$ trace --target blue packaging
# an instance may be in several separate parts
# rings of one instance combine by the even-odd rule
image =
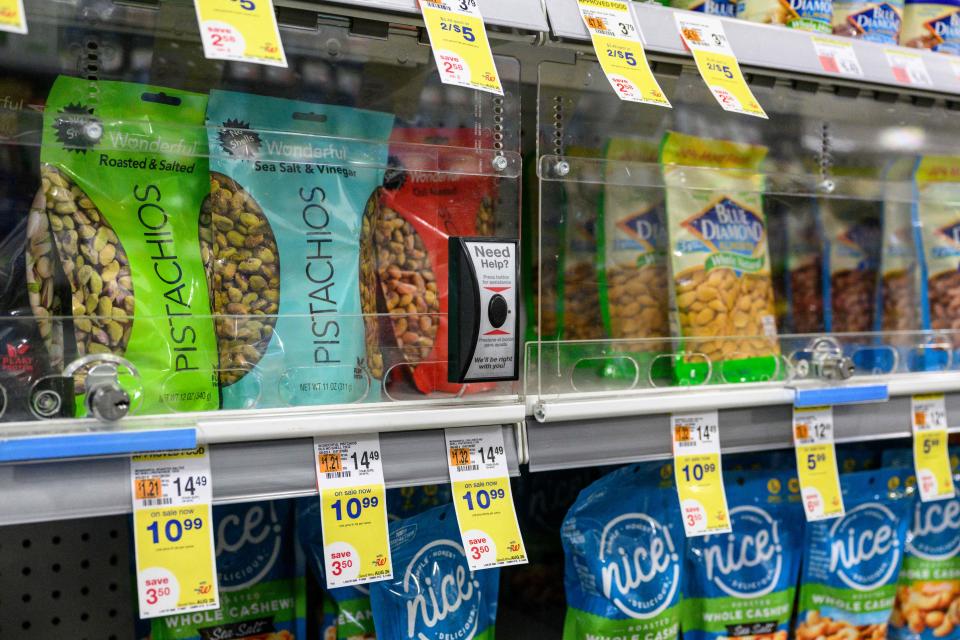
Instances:
[[[671,0],[670,6],[676,8],[705,13],[711,15],[715,15],[723,17],[735,18],[737,11],[737,4],[736,0]]]
[[[857,637],[885,637],[894,602],[900,568],[903,560],[912,504],[912,491],[905,489],[894,469],[849,473],[840,477],[846,514],[842,517],[806,523],[796,633],[798,640],[808,639],[835,633]]]
[[[726,473],[725,480],[732,533],[688,538],[686,546],[686,576],[682,609],[682,626],[685,640],[716,640],[745,636],[761,636],[777,640],[786,640],[792,615],[802,547],[804,520],[798,485],[793,475],[785,472]]]
[[[882,44],[898,44],[903,18],[904,0],[885,0],[881,1],[861,0],[833,0],[833,34],[861,39]]]
[[[213,229],[213,297],[217,323],[223,408],[278,407],[378,400],[383,363],[377,331],[372,226],[364,213],[371,195],[382,182],[394,117],[390,114],[215,90],[210,95],[207,114],[211,179],[210,212]]]
[[[215,507],[212,512],[215,530],[217,571],[221,607],[216,610],[157,618],[152,621],[152,640],[229,640],[252,637],[280,640],[302,640],[306,638],[306,605],[304,563],[295,543],[295,509],[292,501],[267,501]]]
[[[474,572],[470,571],[462,545],[453,504],[448,504],[390,524],[390,542],[394,573],[393,579],[370,584],[370,594],[377,637],[386,640],[494,640],[500,569],[490,569]]]
[[[930,49],[934,51],[956,55],[960,53],[960,0],[906,0],[900,44],[904,46]]]
[[[568,606],[563,635],[564,640],[571,640],[655,637],[659,640],[671,640],[679,635],[680,609],[679,604],[682,586],[684,535],[676,489],[663,480],[664,465],[639,464],[620,468],[584,489],[568,512],[561,529],[565,558],[565,585]]]

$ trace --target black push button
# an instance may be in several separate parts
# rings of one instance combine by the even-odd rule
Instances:
[[[488,318],[491,325],[495,328],[501,327],[506,321],[508,313],[508,304],[505,298],[499,294],[495,294],[490,300],[488,306]]]

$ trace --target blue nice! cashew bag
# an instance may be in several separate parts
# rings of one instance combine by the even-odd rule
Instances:
[[[719,640],[733,637],[761,636],[779,640],[786,640],[792,615],[803,539],[804,516],[799,498],[799,485],[788,472],[744,472],[728,474],[725,479],[732,533],[689,538],[686,547],[686,577],[682,607],[682,626],[685,640]]]
[[[900,574],[894,610],[890,620],[890,639],[895,640],[935,640],[960,637],[960,496],[959,490],[954,498],[923,503],[916,492],[913,501],[905,557]],[[915,481],[912,449],[890,449],[884,453],[884,463],[900,469],[902,482],[907,486],[913,486]],[[960,448],[950,448],[950,459],[956,489],[960,464]]]
[[[377,112],[222,91],[211,91],[207,114],[210,155],[210,195],[204,203],[201,224],[206,223],[212,258],[212,294],[220,359],[220,384],[224,408],[274,407],[355,402],[378,399],[383,363],[377,331],[375,265],[371,196],[382,181],[394,116]]]
[[[841,475],[845,516],[806,524],[796,635],[797,640],[810,640],[834,634],[863,638],[885,638],[894,600],[899,573],[904,557],[913,496],[911,490],[905,488],[894,469],[851,473]]]
[[[390,543],[394,572],[394,579],[370,584],[370,592],[377,637],[386,640],[493,640],[500,570],[494,568],[471,573],[462,545],[453,504],[447,504],[390,524]]]
[[[608,640],[618,639],[671,640],[679,636],[680,602],[683,574],[683,531],[676,489],[662,481],[658,466],[639,464],[618,469],[582,490],[560,528],[565,555],[565,584],[568,606],[563,635],[564,640]]]

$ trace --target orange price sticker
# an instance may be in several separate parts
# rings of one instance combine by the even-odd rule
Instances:
[[[586,17],[586,23],[590,29],[591,28],[600,30],[604,30],[607,28],[605,23],[602,18],[590,17]]]
[[[470,450],[467,448],[450,448],[450,462],[452,466],[466,466],[470,464],[471,457],[470,456]]]
[[[154,499],[163,497],[161,478],[152,477],[150,478],[143,478],[135,480],[135,495],[136,499]]]
[[[691,430],[689,426],[685,426],[677,425],[674,431],[676,442],[688,442],[691,438]]]
[[[323,453],[318,455],[318,466],[320,473],[341,473],[343,470],[342,459],[339,452],[335,452],[333,453]]]
[[[809,428],[807,424],[803,423],[795,426],[795,438],[798,440],[804,440],[809,438]]]

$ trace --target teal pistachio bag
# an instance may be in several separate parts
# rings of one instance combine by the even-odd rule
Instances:
[[[85,356],[117,355],[135,366],[140,380],[120,379],[131,393],[131,405],[145,413],[217,409],[219,401],[214,376],[216,352],[207,285],[197,237],[200,209],[208,187],[207,141],[202,122],[208,98],[203,95],[131,83],[85,80],[61,76],[55,82],[45,106],[40,190],[31,209],[28,227],[28,285],[31,304],[53,364],[59,367]],[[64,322],[47,320],[55,315],[69,318]]]
[[[370,111],[213,90],[207,116],[211,150],[210,196],[203,209],[213,252],[213,299],[220,358],[220,379],[224,408],[273,407],[354,402],[377,399],[384,365],[379,349],[373,240],[374,191],[382,182],[393,116]]]

